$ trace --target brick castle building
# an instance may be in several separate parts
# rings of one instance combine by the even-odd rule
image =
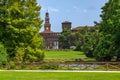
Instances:
[[[50,22],[49,13],[47,12],[46,11],[45,18],[44,31],[39,34],[42,36],[43,36],[44,40],[45,49],[58,49],[59,44],[58,39],[58,37],[60,33],[59,32],[55,32],[51,31],[51,26]]]
[[[44,39],[44,43],[45,49],[59,49],[59,46],[58,37],[60,34],[60,32],[54,32],[51,30],[51,26],[50,21],[49,14],[47,11],[45,14],[45,20],[44,27],[44,31],[42,32],[40,32],[40,34]],[[75,32],[85,27],[83,26],[79,26],[75,28],[71,29],[71,25],[72,23],[68,21],[64,21],[63,23],[62,21],[62,30],[67,29],[72,30],[70,31]]]

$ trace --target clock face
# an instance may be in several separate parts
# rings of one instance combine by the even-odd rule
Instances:
[[[46,29],[48,30],[50,28],[47,27]]]

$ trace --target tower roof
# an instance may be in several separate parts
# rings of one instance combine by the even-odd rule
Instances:
[[[46,15],[49,15],[49,12],[47,10]]]
[[[67,23],[72,23],[68,21],[64,21],[63,23],[62,21],[62,24]]]

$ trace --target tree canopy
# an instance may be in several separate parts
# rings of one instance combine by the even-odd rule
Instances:
[[[88,33],[87,31],[88,36],[83,35],[84,40],[84,44],[80,46],[86,55],[86,56],[90,57],[94,57],[97,61],[111,61],[113,58],[117,60],[115,61],[120,61],[120,0],[110,0],[105,4],[106,5],[102,7],[102,14],[100,15],[102,19],[101,22],[96,24],[95,26],[97,27],[95,31]]]
[[[105,53],[116,56],[118,60],[120,57],[120,1],[118,0],[109,0],[102,9],[103,10],[101,15],[102,21],[101,20],[99,30],[104,36],[105,37],[101,39],[103,39],[107,42],[106,45],[107,46],[102,48],[110,52],[106,52],[105,50]],[[103,44],[105,45],[104,41],[100,41],[102,47],[102,43]]]
[[[0,4],[0,43],[1,41],[4,45],[6,49],[9,56],[9,59],[15,59],[19,61],[36,61],[42,59],[40,56],[44,55],[43,54],[42,50],[40,48],[42,45],[42,37],[39,36],[39,31],[41,27],[42,21],[40,17],[40,11],[41,7],[37,4],[36,0],[2,0]],[[20,51],[22,52],[19,52]]]
[[[58,39],[59,41],[59,47],[62,49],[70,49],[70,41],[71,31],[68,29],[64,29],[62,33],[60,34]]]

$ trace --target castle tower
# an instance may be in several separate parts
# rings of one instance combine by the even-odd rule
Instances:
[[[62,22],[62,32],[64,29],[68,29],[71,30],[71,24],[73,23],[66,21],[64,22]]]
[[[45,17],[45,21],[44,28],[44,32],[50,32],[51,30],[51,26],[50,21],[49,14],[50,13],[46,12]]]

